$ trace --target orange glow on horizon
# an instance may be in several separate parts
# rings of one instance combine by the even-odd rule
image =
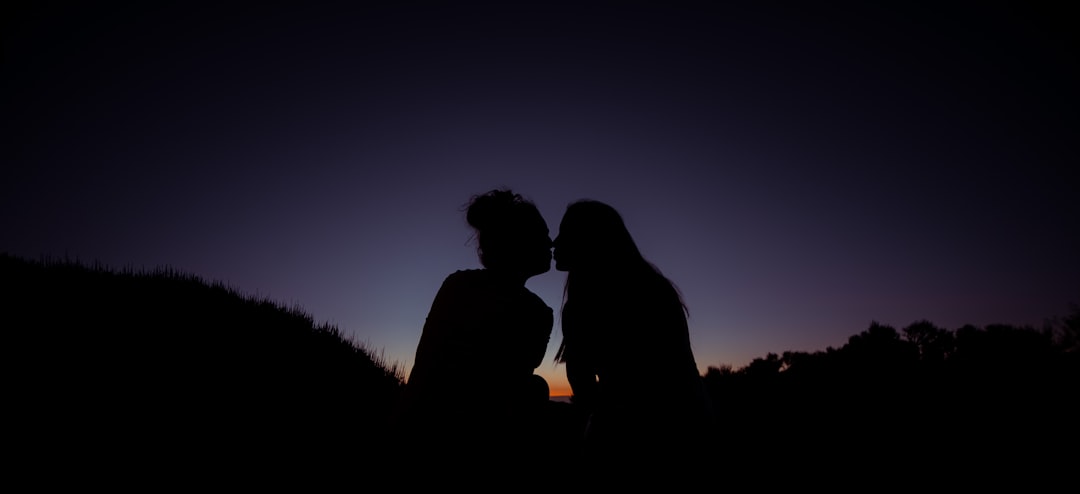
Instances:
[[[572,392],[569,386],[563,386],[551,385],[549,391],[549,397],[567,397],[572,395]]]

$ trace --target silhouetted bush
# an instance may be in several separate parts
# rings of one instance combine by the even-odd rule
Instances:
[[[956,474],[970,467],[984,474],[989,470],[1003,475],[1042,472],[1052,477],[1066,471],[1059,469],[1076,462],[1074,453],[1055,453],[1064,444],[1075,444],[1079,433],[1069,425],[1080,409],[1073,398],[1080,374],[1080,352],[1076,352],[1077,307],[1069,317],[1053,320],[1043,329],[1005,325],[965,326],[952,332],[920,320],[899,331],[875,322],[865,331],[850,337],[846,346],[815,352],[786,352],[755,359],[744,368],[710,367],[704,377],[715,404],[725,446],[736,453],[724,458],[730,462],[750,462],[768,457],[775,467],[835,468],[840,465],[866,473],[892,471],[897,465],[918,463],[920,474],[941,470]]]

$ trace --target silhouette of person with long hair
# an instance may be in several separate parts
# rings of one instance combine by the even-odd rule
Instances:
[[[553,244],[556,269],[567,272],[561,318],[563,338],[554,360],[564,364],[572,393],[572,403],[587,416],[580,458],[591,472],[600,466],[614,470],[637,466],[653,468],[673,462],[695,461],[700,449],[693,443],[711,440],[713,415],[689,340],[687,312],[679,290],[659,269],[643,257],[619,213],[612,207],[596,200],[581,200],[568,205]]]
[[[466,222],[474,229],[481,269],[458,270],[444,279],[428,313],[405,390],[405,426],[409,437],[409,461],[448,466],[479,465],[486,461],[519,461],[536,448],[542,428],[535,427],[549,402],[548,382],[533,372],[544,359],[553,326],[553,310],[525,286],[527,279],[550,270],[552,244],[547,224],[534,204],[511,190],[495,190],[471,197],[466,210]]]

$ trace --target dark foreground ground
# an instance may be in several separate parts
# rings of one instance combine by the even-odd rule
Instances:
[[[551,400],[539,430],[535,453],[519,459],[511,454],[484,455],[470,440],[449,446],[454,453],[446,464],[418,464],[419,445],[405,443],[394,414],[403,383],[401,372],[298,310],[240,296],[227,288],[176,272],[128,273],[64,263],[38,263],[0,256],[0,324],[6,373],[4,395],[8,480],[41,488],[278,487],[384,489],[453,484],[454,479],[483,490],[572,489],[583,475],[593,477],[594,487],[641,487],[646,480],[674,489],[693,479],[693,490],[765,489],[787,485],[855,488],[874,491],[904,487],[963,489],[1016,487],[1030,493],[1074,485],[1080,435],[1078,402],[1080,311],[1039,329],[1002,326],[948,330],[923,322],[900,330],[877,325],[857,334],[838,350],[765,356],[742,369],[711,369],[703,378],[714,406],[715,427],[675,448],[647,448],[636,466],[580,458],[584,413],[562,400]],[[691,451],[694,464],[673,460]],[[509,484],[497,472],[515,475]]]

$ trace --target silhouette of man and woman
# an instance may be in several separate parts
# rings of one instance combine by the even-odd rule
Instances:
[[[698,454],[694,443],[711,433],[711,410],[690,344],[685,306],[675,285],[643,257],[617,210],[596,200],[578,200],[567,207],[554,242],[536,205],[511,190],[497,189],[470,198],[465,218],[475,232],[481,269],[458,270],[447,277],[436,294],[422,332],[404,394],[402,424],[408,449],[406,461],[457,467],[525,466],[535,473],[536,461],[556,458],[565,464],[595,471],[599,464],[653,468]],[[525,286],[527,279],[549,271],[554,257],[556,270],[567,272],[561,316],[563,338],[554,360],[564,365],[572,392],[571,405],[580,421],[557,420],[552,414],[547,381],[533,372],[543,362],[554,324],[553,310]]]

